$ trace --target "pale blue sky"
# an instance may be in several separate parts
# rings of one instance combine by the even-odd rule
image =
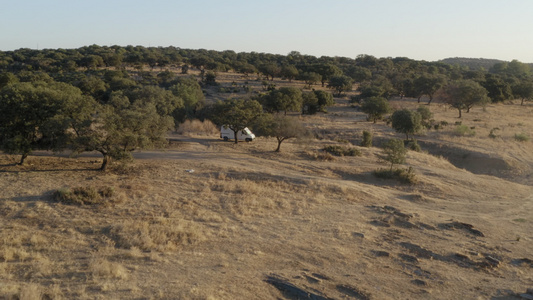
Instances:
[[[293,50],[316,56],[344,56],[354,58],[361,53],[381,57],[408,57],[413,59],[430,61],[451,57],[493,58],[533,63],[533,0],[444,0],[305,0],[272,0],[268,1],[238,0],[217,1],[213,0],[153,0],[147,1],[127,0],[0,0],[0,50],[13,50],[21,48],[76,48],[91,44],[114,45],[173,46],[192,49],[227,50],[286,54]]]

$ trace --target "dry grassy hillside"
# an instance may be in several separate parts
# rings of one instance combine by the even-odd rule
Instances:
[[[533,287],[533,194],[531,141],[519,142],[513,138],[516,133],[531,133],[533,106],[491,105],[484,109],[476,108],[460,121],[476,132],[474,136],[458,136],[456,130],[456,112],[438,104],[431,105],[435,120],[450,124],[437,131],[431,130],[417,137],[424,152],[409,152],[407,162],[415,171],[419,183],[412,185],[374,178],[372,171],[385,165],[378,161],[379,147],[358,148],[363,129],[374,131],[376,145],[391,137],[402,137],[383,123],[371,124],[343,99],[328,114],[302,117],[302,121],[315,133],[316,139],[284,142],[281,153],[274,153],[275,140],[260,138],[251,143],[228,144],[211,135],[174,136],[168,149],[135,153],[136,161],[128,166],[116,165],[107,173],[98,172],[101,158],[89,156],[76,159],[44,154],[30,157],[26,166],[14,166],[15,157],[0,155],[0,298],[11,299],[307,299],[447,299],[520,299],[518,295]],[[354,157],[334,157],[325,155],[321,150],[326,145],[357,147],[363,155]],[[395,107],[417,107],[411,100],[394,100]],[[495,127],[500,128],[492,139],[488,134]],[[94,203],[82,205],[70,201],[90,201]],[[77,199],[72,193],[79,188]]]

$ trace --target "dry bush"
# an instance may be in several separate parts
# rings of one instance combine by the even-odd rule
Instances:
[[[93,258],[89,264],[89,270],[93,276],[93,278],[101,278],[124,279],[128,279],[128,271],[125,267],[120,264],[115,262],[111,262],[105,259],[101,258]]]
[[[55,192],[53,196],[56,201],[62,202],[67,204],[88,205],[103,205],[120,203],[124,201],[126,197],[125,197],[124,193],[117,193],[114,187],[99,187],[87,186],[85,187],[76,187],[72,189],[66,188],[60,189]]]
[[[335,157],[329,153],[328,152],[318,151],[306,151],[305,154],[308,158],[313,160],[320,161],[331,161],[335,160]]]
[[[65,298],[60,287],[56,284],[46,287],[33,283],[29,283],[18,287],[14,286],[10,287],[4,291],[3,289],[0,289],[0,299],[34,300],[49,299],[60,300]],[[1,284],[0,288],[4,288]]]
[[[19,247],[15,247],[5,246],[7,247],[2,247],[2,249],[0,249],[0,260],[1,258],[4,262],[13,261],[24,261],[30,258],[31,254],[27,252],[24,248]]]
[[[184,246],[196,244],[206,239],[205,234],[197,224],[184,220],[157,218],[150,222],[144,221],[127,221],[123,224],[111,226],[108,233],[111,239],[115,242],[118,247],[129,249],[135,247],[145,251],[172,251]]]
[[[183,135],[202,135],[209,136],[218,134],[219,130],[217,126],[209,120],[200,121],[200,120],[195,119],[193,120],[186,120],[184,123],[180,124],[177,130],[177,133]]]
[[[33,262],[32,263],[31,269],[33,276],[44,277],[44,276],[48,276],[52,274],[55,267],[48,257],[40,257],[39,259]]]

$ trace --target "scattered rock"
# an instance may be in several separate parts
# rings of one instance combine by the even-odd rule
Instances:
[[[417,275],[418,276],[419,276],[429,279],[431,278],[431,272],[424,270],[420,269],[416,269],[413,273]]]
[[[533,295],[528,293],[526,294],[521,294],[519,295],[521,299],[532,300],[533,300]]]
[[[470,258],[467,256],[459,253],[455,253],[454,256],[457,259],[464,261],[470,261]]]
[[[327,276],[322,274],[316,273],[312,273],[312,277],[313,276],[320,279],[325,280],[329,280],[331,279]]]
[[[417,222],[418,227],[422,228],[423,229],[432,230],[436,230],[437,228],[431,225],[420,222]]]
[[[442,228],[449,229],[459,229],[464,230],[475,236],[484,237],[485,235],[480,231],[476,229],[474,229],[474,226],[470,224],[461,222],[453,221],[455,222],[442,224],[438,225]]]
[[[338,291],[352,297],[362,300],[367,300],[371,299],[369,294],[360,290],[355,287],[348,285],[343,284],[341,285],[337,285],[336,287]]]
[[[369,223],[375,226],[384,227],[390,227],[391,225],[381,220],[374,220]]]
[[[307,280],[310,283],[317,284],[315,283],[320,283],[321,281],[321,280],[316,278],[312,276],[306,275],[308,274],[304,274],[304,276]]]
[[[501,263],[500,260],[497,259],[490,256],[486,256],[485,258],[488,263],[493,267],[496,268],[494,267],[499,267]]]
[[[528,265],[533,268],[533,261],[531,259],[527,258],[524,258],[520,259],[515,259],[511,261],[511,264],[515,265],[520,266],[524,264]]]
[[[431,251],[414,244],[407,242],[401,242],[400,245],[405,248],[411,253],[414,253],[417,257],[422,258],[430,259],[434,257],[436,255]]]
[[[365,238],[365,235],[363,233],[353,232],[352,231],[352,236],[356,238]]]
[[[427,283],[425,281],[417,279],[413,280],[410,282],[412,283],[419,286],[427,286]]]
[[[399,254],[399,256],[402,260],[412,263],[418,263],[419,261],[416,257],[409,255],[403,254]]]
[[[309,292],[291,283],[286,279],[278,275],[272,274],[274,275],[267,276],[266,282],[272,285],[279,290],[288,297],[299,299],[325,300],[331,299],[314,293]]]

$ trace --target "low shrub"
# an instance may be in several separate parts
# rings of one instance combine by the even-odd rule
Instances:
[[[122,202],[124,199],[123,195],[118,194],[113,187],[101,187],[97,188],[92,186],[85,187],[77,187],[72,189],[68,188],[59,189],[53,194],[54,200],[68,204],[85,205],[98,205],[105,204]]]
[[[201,121],[197,119],[191,120],[186,120],[178,126],[177,133],[183,135],[213,135],[219,133],[219,129],[212,121],[208,120]]]
[[[361,151],[355,148],[339,146],[337,145],[331,145],[323,148],[324,151],[337,156],[359,156],[361,155]]]
[[[421,147],[420,146],[417,142],[418,141],[414,139],[410,141],[409,141],[407,146],[408,148],[409,149],[416,152],[420,152],[421,151]]]
[[[475,131],[471,128],[465,125],[458,125],[454,130],[454,134],[457,136],[474,136],[476,135]]]
[[[517,141],[522,142],[526,142],[530,140],[529,134],[528,136],[526,133],[518,133],[514,135],[514,139]]]
[[[377,170],[373,171],[373,175],[378,178],[385,179],[396,179],[402,183],[409,184],[416,184],[418,181],[412,167],[405,169],[402,168],[388,169],[381,168]]]
[[[335,160],[335,157],[329,153],[328,152],[308,151],[309,152],[306,152],[307,157],[308,157],[313,160],[322,161],[331,161]]]
[[[368,131],[364,130],[366,131],[363,131],[363,138],[361,144],[362,147],[372,147],[373,140],[373,136],[372,132]]]
[[[497,127],[493,128],[492,128],[488,136],[493,139],[498,137],[495,132],[498,130],[501,130]]]

